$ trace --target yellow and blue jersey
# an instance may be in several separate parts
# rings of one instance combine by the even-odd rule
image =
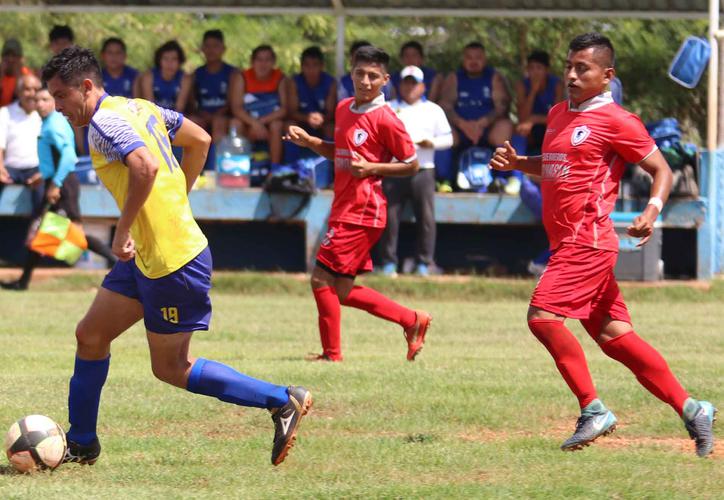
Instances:
[[[129,176],[125,161],[128,154],[141,147],[145,147],[158,159],[159,167],[151,192],[131,227],[131,235],[135,241],[136,253],[135,263],[140,271],[148,278],[155,279],[171,274],[199,255],[208,245],[206,238],[194,220],[187,195],[185,175],[172,153],[171,143],[183,120],[183,116],[177,112],[159,107],[149,101],[104,95],[99,102],[90,124],[88,137],[92,162],[98,176],[113,196],[119,208],[123,208],[127,196]]]

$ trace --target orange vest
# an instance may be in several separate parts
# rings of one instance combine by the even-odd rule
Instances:
[[[1,80],[0,97],[0,106],[6,106],[15,100],[15,93],[17,82],[17,77],[14,75],[3,75]],[[21,75],[27,75],[31,73],[30,69],[24,66],[21,69]]]
[[[273,93],[277,91],[280,82],[284,75],[281,70],[277,68],[272,71],[270,78],[263,81],[257,79],[252,67],[243,71],[243,75],[245,83],[245,92],[253,94],[266,93]]]

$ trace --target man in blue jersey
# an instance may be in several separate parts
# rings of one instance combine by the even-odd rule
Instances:
[[[464,47],[461,67],[447,77],[443,85],[441,104],[453,128],[456,156],[466,149],[472,146],[489,147],[493,149],[511,138],[513,131],[513,124],[508,115],[509,107],[511,99],[503,77],[488,62],[484,46],[478,42],[471,42]]]
[[[105,90],[110,95],[130,98],[139,96],[138,81],[139,71],[131,66],[126,65],[127,53],[127,48],[125,42],[121,39],[114,36],[103,41],[101,52],[101,58],[103,65],[102,77]]]
[[[301,72],[293,76],[289,86],[290,92],[288,105],[289,109],[289,118],[312,135],[329,139],[333,138],[334,128],[334,116],[337,98],[337,91],[334,78],[324,71],[324,57],[320,47],[312,46],[304,50],[301,55]]]
[[[154,67],[141,76],[140,83],[141,97],[153,102],[162,107],[184,113],[187,104],[191,87],[191,77],[182,69],[186,59],[184,50],[176,40],[170,40],[158,47],[154,54]]]
[[[516,100],[519,122],[516,128],[516,133],[527,139],[527,153],[531,155],[540,154],[544,137],[548,112],[553,105],[563,100],[563,84],[561,80],[550,72],[550,60],[547,52],[536,50],[527,57],[526,76],[516,83]]]
[[[48,46],[54,56],[64,49],[73,45],[74,43],[74,33],[71,27],[67,25],[54,25],[51,29],[48,35]]]
[[[227,96],[232,76],[237,70],[232,66],[223,61],[223,56],[226,49],[224,41],[224,36],[221,30],[215,29],[204,32],[201,50],[205,59],[205,64],[196,69],[193,75],[191,96],[195,99],[196,110],[190,119],[212,134],[213,143],[218,142],[227,134],[230,116],[230,110]]]
[[[210,290],[212,265],[208,243],[193,217],[187,195],[202,169],[210,143],[209,134],[177,112],[161,108],[146,100],[110,96],[103,90],[100,66],[90,50],[72,46],[52,58],[43,68],[42,75],[59,110],[76,126],[88,126],[91,157],[98,176],[114,198],[120,211],[112,246],[113,252],[119,259],[104,280],[89,310],[76,328],[77,347],[74,372],[70,382],[68,450],[64,461],[91,465],[97,460],[101,450],[96,429],[101,392],[109,370],[111,342],[142,318],[146,327],[152,370],[157,378],[176,387],[238,405],[265,408],[271,411],[275,429],[271,460],[275,466],[283,461],[294,441],[299,423],[313,403],[310,392],[299,386],[283,387],[246,376],[223,364],[189,355],[192,332],[208,330],[211,314]],[[171,153],[171,144],[184,149],[180,166]]]

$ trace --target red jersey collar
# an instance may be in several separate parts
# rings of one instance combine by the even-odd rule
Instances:
[[[583,102],[577,107],[573,106],[573,105],[569,99],[568,104],[568,110],[572,112],[584,112],[593,110],[614,102],[610,91],[606,91]]]

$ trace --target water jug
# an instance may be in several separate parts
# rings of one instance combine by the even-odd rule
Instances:
[[[236,128],[232,126],[228,135],[221,140],[216,149],[216,155],[217,185],[225,187],[248,187],[250,183],[250,169],[251,165],[250,152],[250,144],[243,138],[238,136]]]

